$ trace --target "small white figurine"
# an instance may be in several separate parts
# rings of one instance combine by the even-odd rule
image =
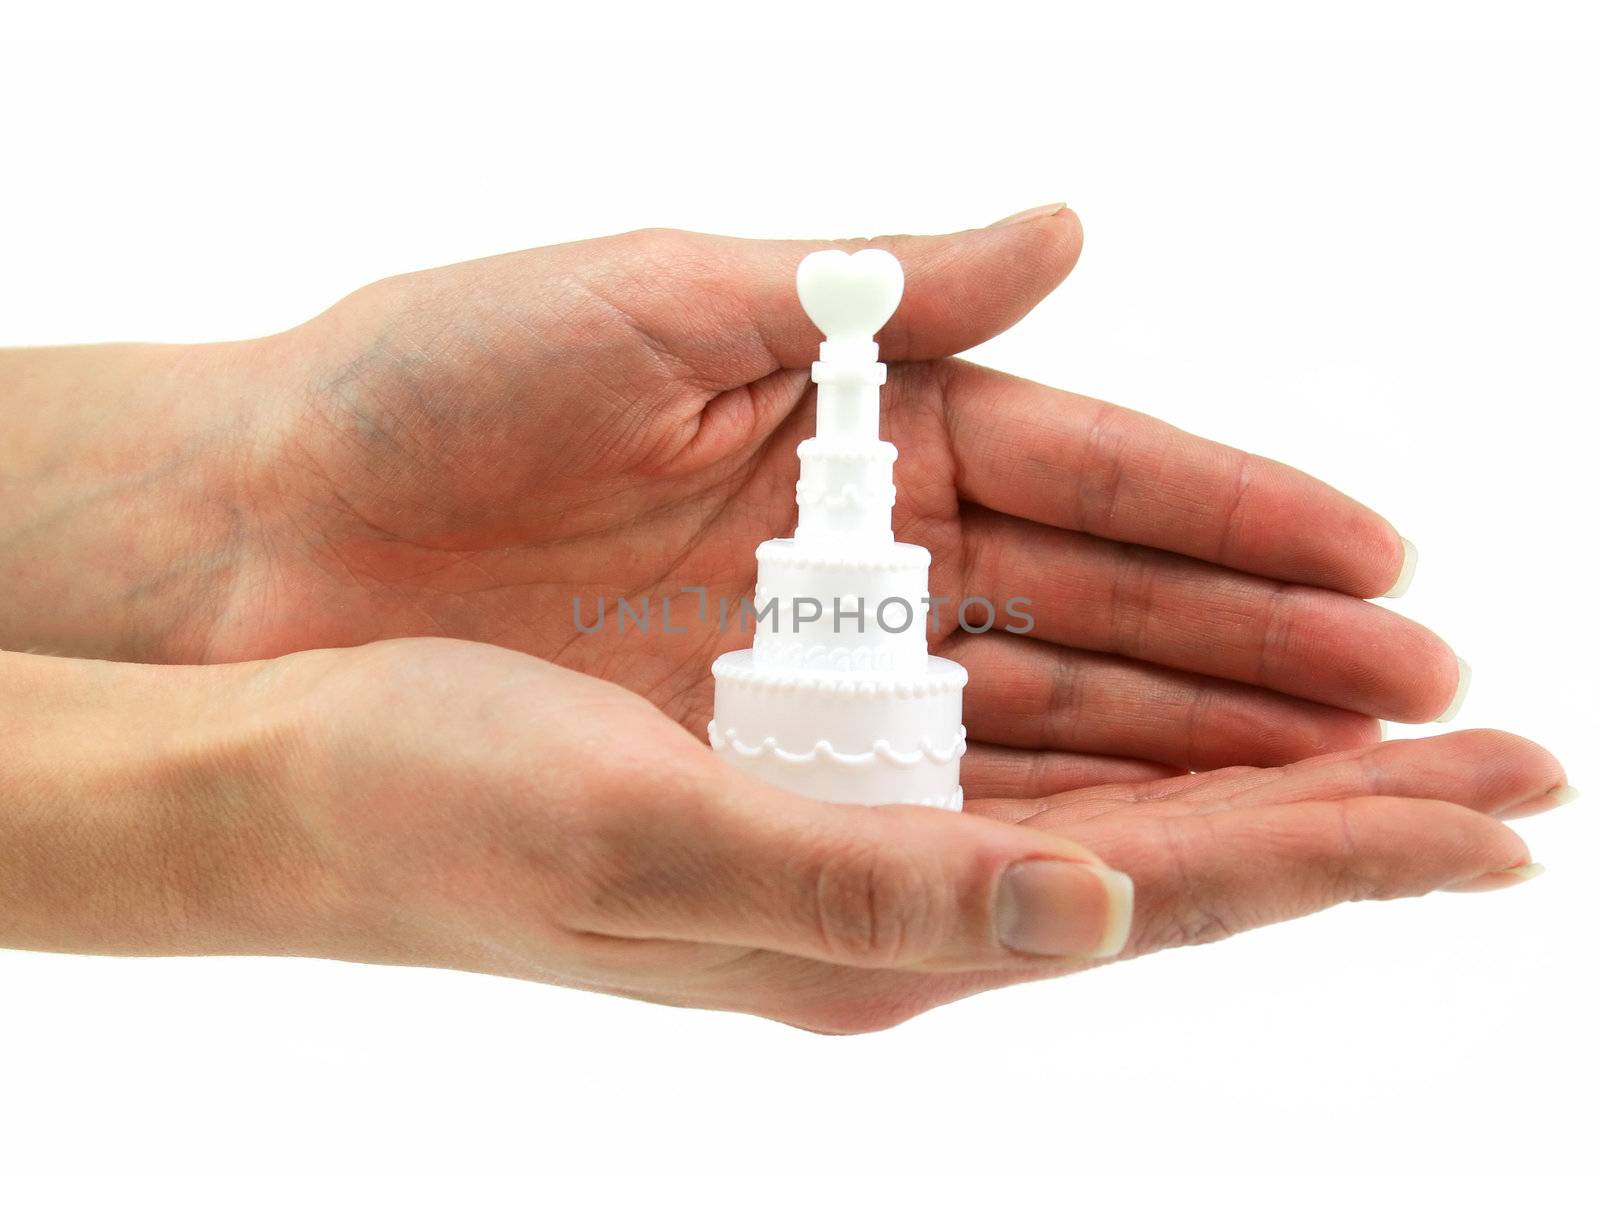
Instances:
[[[957,663],[927,655],[926,622],[930,553],[923,547],[894,541],[891,524],[895,446],[879,438],[879,390],[888,375],[873,339],[900,303],[905,278],[896,258],[873,248],[851,254],[831,249],[811,253],[798,266],[797,289],[802,306],[826,337],[811,373],[817,388],[817,435],[800,443],[799,518],[793,539],[772,539],[758,546],[754,648],[723,654],[714,663],[715,709],[708,736],[715,751],[734,765],[778,787],[819,799],[862,804],[919,804],[960,810],[959,765],[966,746],[960,703],[967,672]]]

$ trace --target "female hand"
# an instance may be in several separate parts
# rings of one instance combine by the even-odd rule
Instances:
[[[70,441],[37,445],[41,467],[77,483],[36,510],[0,558],[24,595],[0,611],[0,642],[175,661],[235,660],[406,635],[446,635],[503,644],[630,687],[699,736],[711,715],[710,659],[746,640],[717,628],[716,602],[750,595],[755,544],[793,530],[795,445],[814,428],[808,371],[819,337],[794,299],[794,267],[814,242],[757,242],[654,230],[531,251],[380,281],[298,329],[253,343],[140,355],[142,388],[94,391],[124,414],[104,425],[72,419]],[[1365,600],[1401,583],[1407,548],[1385,520],[1309,477],[1130,412],[950,359],[1016,322],[1072,268],[1082,236],[1071,211],[1049,209],[996,226],[940,237],[879,239],[906,264],[906,300],[880,340],[891,369],[882,432],[900,446],[896,532],[933,550],[932,595],[948,600],[932,647],[969,666],[967,793],[1044,795],[1075,786],[1238,764],[1271,765],[1377,741],[1377,717],[1413,722],[1439,717],[1456,703],[1465,672],[1443,640]],[[1031,598],[1032,635],[958,632],[953,609],[961,598]],[[30,374],[58,400],[84,392],[81,353],[69,372]],[[653,630],[618,632],[616,598],[653,604]],[[116,454],[67,465],[59,452],[89,435],[102,447],[127,428]],[[603,631],[586,635],[573,616],[591,625],[602,597],[613,609]],[[670,597],[675,633],[660,630],[660,603]]]
[[[0,788],[23,796],[0,820],[0,944],[97,952],[300,954],[486,971],[680,1005],[739,1010],[835,1033],[877,1029],[972,992],[1244,930],[1346,901],[1508,885],[1527,873],[1523,842],[1497,819],[1554,804],[1563,771],[1540,747],[1503,733],[1475,732],[1374,746],[1291,766],[1109,785],[1043,799],[991,799],[965,815],[921,808],[862,809],[798,799],[737,773],[643,699],[613,685],[495,647],[445,640],[401,640],[236,666],[144,667],[33,657],[0,656],[0,706],[16,748],[0,759]]]

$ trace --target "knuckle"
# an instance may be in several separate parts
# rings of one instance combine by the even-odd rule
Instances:
[[[1325,855],[1326,864],[1325,879],[1330,898],[1360,901],[1384,896],[1384,888],[1380,879],[1369,874],[1367,858],[1362,849],[1357,816],[1358,805],[1350,801],[1341,801],[1334,807],[1332,845]]]
[[[609,243],[619,251],[630,254],[643,252],[670,251],[674,244],[685,235],[681,231],[662,226],[638,228],[617,234],[608,239]]]
[[[1225,900],[1224,894],[1206,881],[1194,858],[1199,837],[1210,832],[1206,821],[1172,820],[1162,823],[1164,832],[1159,839],[1160,857],[1154,867],[1143,870],[1150,875],[1170,877],[1174,883],[1156,904],[1146,903],[1135,938],[1136,954],[1214,943],[1236,934],[1246,925]]]
[[[654,227],[634,230],[609,238],[619,269],[627,269],[642,278],[658,273],[682,274],[684,269],[698,266],[706,258],[706,240],[703,235],[684,230],[665,227]]]
[[[813,868],[814,923],[824,947],[832,956],[865,966],[887,967],[911,962],[925,955],[938,940],[941,921],[936,886],[931,884],[917,863],[890,843],[878,842],[826,850]]]
[[[1165,927],[1162,947],[1193,947],[1217,942],[1234,935],[1237,929],[1225,913],[1208,903],[1195,903],[1173,914]]]
[[[634,231],[633,236],[638,244],[651,249],[672,252],[692,247],[697,243],[698,235],[686,230],[663,226],[653,226]]]

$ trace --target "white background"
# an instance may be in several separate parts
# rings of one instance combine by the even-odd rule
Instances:
[[[373,277],[469,257],[647,225],[816,238],[966,227],[1060,198],[1084,218],[1086,252],[1067,285],[978,360],[1115,401],[1308,468],[1381,509],[1421,548],[1417,581],[1399,609],[1438,629],[1476,668],[1459,727],[1510,727],[1555,749],[1578,787],[1599,785],[1594,700],[1597,296],[1596,51],[1531,9],[1520,29],[1560,41],[1512,44],[1464,4],[1449,25],[1393,17],[1378,34],[1476,33],[1477,43],[1240,42],[1232,35],[1297,33],[1278,8],[1243,15],[1220,33],[1188,9],[1148,18],[1144,32],[1218,35],[1196,42],[1095,41],[995,5],[968,12],[966,29],[877,11],[747,5],[698,26],[676,10],[600,13],[620,37],[677,27],[675,42],[587,42],[445,13],[431,29],[406,5],[356,21],[296,10],[308,28],[354,41],[184,44],[113,13],[73,28],[78,35],[144,33],[141,43],[0,43],[0,344],[241,337],[293,325]],[[1596,1096],[1600,837],[1589,801],[1520,825],[1549,874],[1516,891],[1348,908],[1225,943],[969,1000],[878,1036],[828,1040],[748,1018],[662,1009],[498,979],[303,960],[124,961],[0,953],[0,1159],[6,1215],[135,1214],[151,1199],[209,1214],[605,1215],[608,1210],[729,1215],[1209,1211],[1217,1202],[1263,1214],[1595,1214]],[[265,10],[221,33],[294,35],[287,14]],[[188,34],[218,34],[218,16],[197,9]]]

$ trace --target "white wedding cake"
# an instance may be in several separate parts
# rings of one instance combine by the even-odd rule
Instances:
[[[903,269],[889,252],[868,249],[849,255],[836,249],[811,253],[798,266],[797,289],[803,308],[826,337],[811,373],[817,387],[817,435],[800,443],[796,535],[758,546],[754,648],[723,654],[714,663],[715,709],[708,733],[713,750],[734,765],[776,786],[818,799],[863,804],[916,804],[961,809],[959,765],[966,746],[960,703],[967,672],[957,663],[927,655],[926,623],[930,553],[923,547],[894,541],[891,523],[895,446],[879,438],[879,391],[888,373],[873,338],[894,312],[903,291]]]

